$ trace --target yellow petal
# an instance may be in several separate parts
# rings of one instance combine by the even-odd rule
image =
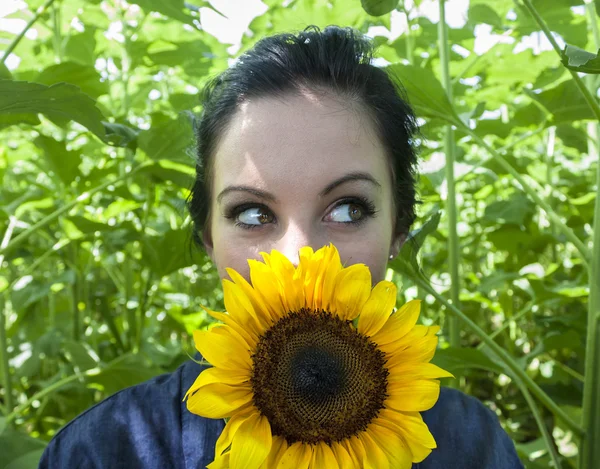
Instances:
[[[385,454],[390,464],[390,469],[410,469],[412,466],[412,454],[407,443],[405,441],[402,436],[386,427],[381,426],[375,421],[370,424],[368,428],[369,434]]]
[[[257,319],[257,315],[251,302],[240,286],[224,278],[222,282],[224,297],[224,302],[225,308],[230,316],[242,327],[259,336],[262,330]]]
[[[268,327],[271,323],[270,318],[270,314],[267,306],[257,292],[246,279],[233,269],[226,269],[231,278],[240,289],[249,301],[254,311],[254,316],[259,326],[260,331],[262,331]]]
[[[356,318],[369,297],[371,290],[371,275],[368,267],[363,264],[355,264],[342,270],[337,276],[335,282],[332,313],[337,314],[341,319],[348,320],[352,320]]]
[[[421,363],[429,362],[434,356],[439,340],[437,336],[428,336],[415,340],[409,346],[401,345],[400,344],[397,350],[389,350],[394,346],[389,344],[379,348],[386,353],[387,365],[390,369],[391,368],[402,363],[412,362]]]
[[[389,469],[390,467],[389,460],[383,451],[375,441],[373,440],[368,431],[363,431],[358,436],[364,446],[365,454],[363,460],[363,465],[364,469]]]
[[[255,333],[251,332],[240,325],[227,313],[221,313],[208,310],[207,309],[207,313],[214,318],[220,321],[228,326],[240,335],[246,343],[248,350],[254,350],[258,342],[258,337]]]
[[[282,302],[286,311],[296,311],[305,306],[304,296],[302,286],[302,280],[298,274],[299,273],[288,258],[280,252],[273,250],[269,257],[266,253],[262,253],[266,265],[270,267],[281,285],[284,289],[285,295],[282,295]]]
[[[330,469],[340,469],[336,458],[331,448],[327,444],[323,443],[319,443],[315,445],[313,454],[313,458],[310,467],[313,469],[325,468]]]
[[[353,467],[360,467],[365,456],[365,450],[361,440],[354,436],[340,442],[340,444],[345,448],[353,463]]]
[[[407,443],[412,455],[412,462],[421,462],[426,458],[437,445],[434,438],[419,412],[397,412],[390,409],[382,409],[376,421],[379,424],[388,428],[401,435]]]
[[[389,372],[387,379],[388,383],[402,381],[408,381],[418,379],[436,379],[450,377],[455,377],[451,373],[431,363],[421,363],[412,361],[404,362],[397,361],[391,367],[389,363],[386,366]]]
[[[240,426],[250,414],[257,412],[257,409],[253,406],[247,406],[244,410],[236,412],[228,421],[216,442],[215,451],[216,458],[223,454],[223,452],[230,448],[233,438]]]
[[[261,467],[261,469],[276,469],[279,461],[285,453],[288,447],[287,443],[283,437],[274,435],[272,439],[272,445],[271,450],[267,458]]]
[[[220,383],[213,383],[202,387],[187,399],[187,407],[190,412],[208,418],[216,419],[229,417],[239,409],[251,402],[252,398],[252,393],[251,388],[236,387]]]
[[[358,331],[364,335],[370,337],[377,333],[388,320],[396,302],[397,288],[392,282],[385,281],[381,281],[373,288],[368,299],[362,309],[358,321]]]
[[[388,383],[388,389],[389,397],[385,400],[384,405],[398,411],[424,411],[430,409],[438,401],[440,390],[440,385],[438,381],[426,380],[415,380],[405,383]]]
[[[229,463],[230,459],[230,454],[226,452],[223,456],[216,458],[213,462],[206,466],[207,468],[208,469],[229,469],[230,465]]]
[[[278,463],[277,469],[308,469],[312,458],[312,451],[311,447],[300,442],[296,442],[290,445]]]
[[[224,325],[214,327],[207,331],[196,330],[193,334],[195,344],[197,349],[208,362],[217,367],[228,369],[238,369],[251,370],[252,364],[250,355],[250,351],[246,348],[245,341],[232,329],[228,326]]]
[[[405,335],[414,327],[419,316],[420,310],[420,300],[412,300],[403,305],[402,307],[391,315],[387,321],[381,328],[378,333],[372,336],[373,341],[381,345],[384,345],[402,338]]]
[[[275,321],[282,317],[287,311],[286,306],[283,301],[285,295],[285,291],[281,285],[280,279],[274,271],[269,267],[255,260],[249,260],[251,281],[257,295],[262,301],[271,318],[271,321]]]
[[[334,293],[337,275],[343,270],[338,250],[331,244],[325,248],[326,250],[327,267],[323,274],[323,283],[321,292],[320,305],[318,308],[323,310],[330,311],[334,308]],[[315,303],[319,303],[318,297]]]
[[[247,419],[242,422],[233,438],[231,449],[230,465],[231,469],[258,469],[266,459],[271,449],[272,441],[271,427],[266,417],[257,412],[251,414]]]
[[[352,458],[345,447],[341,445],[337,442],[332,442],[331,448],[334,454],[336,460],[339,466],[339,469],[353,469],[357,466],[354,463]]]
[[[185,395],[184,400],[200,388],[208,384],[220,382],[225,384],[237,386],[249,383],[250,375],[249,371],[243,370],[230,370],[212,367],[202,371],[188,390]],[[249,384],[246,386],[250,388]]]

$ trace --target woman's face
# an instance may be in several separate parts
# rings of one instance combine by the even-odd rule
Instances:
[[[307,92],[300,95],[288,95],[283,99],[260,98],[244,103],[234,116],[219,142],[214,155],[212,176],[213,182],[209,223],[204,235],[205,245],[222,278],[227,276],[225,268],[230,266],[249,280],[248,259],[261,259],[260,252],[280,251],[297,265],[299,248],[310,245],[315,250],[332,242],[337,247],[344,264],[364,263],[371,269],[373,283],[384,279],[388,257],[397,254],[403,240],[403,236],[394,236],[394,213],[391,174],[387,156],[368,117],[362,109],[328,96]]]

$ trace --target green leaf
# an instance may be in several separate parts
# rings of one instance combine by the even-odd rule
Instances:
[[[398,0],[361,0],[362,7],[369,15],[374,16],[381,16],[391,12],[395,9],[398,4]]]
[[[502,29],[503,23],[501,18],[496,11],[489,6],[484,4],[476,4],[470,6],[468,12],[468,23],[475,25],[483,23],[490,25],[498,29]]]
[[[521,193],[517,193],[509,199],[495,202],[487,206],[484,213],[484,219],[496,223],[500,222],[509,224],[522,225],[535,213],[535,206],[528,197]]]
[[[142,262],[152,269],[153,273],[160,277],[168,274],[176,270],[193,264],[192,260],[185,249],[181,248],[189,242],[191,234],[188,228],[171,230],[158,236],[147,236],[143,239],[142,254]]]
[[[531,92],[526,93],[533,99],[534,99],[552,114],[554,124],[586,119],[594,119],[595,116],[574,82],[575,81],[571,79],[563,82],[552,88],[544,91],[538,94]]]
[[[418,276],[421,270],[418,261],[418,253],[426,237],[436,231],[440,221],[441,216],[441,212],[437,211],[419,228],[410,232],[408,239],[404,243],[398,256],[393,261],[389,263],[390,268],[398,272],[406,274],[412,277]]]
[[[183,12],[184,6],[184,0],[131,0],[131,3],[138,5],[148,12],[157,12],[187,24],[193,25],[194,17],[191,16]]]
[[[95,33],[96,27],[86,26],[85,32],[70,35],[64,44],[63,51],[65,58],[85,65],[94,66],[96,58],[95,52],[96,44]]]
[[[0,62],[0,79],[12,79],[12,74],[3,62]]]
[[[138,355],[129,355],[118,363],[113,363],[104,368],[98,375],[88,378],[90,386],[98,385],[109,395],[113,394],[123,389],[140,383],[148,380],[160,374],[161,370],[150,365]]]
[[[95,99],[99,96],[108,93],[109,89],[108,82],[102,82],[100,75],[93,66],[83,65],[76,62],[62,62],[62,63],[49,66],[40,73],[34,80],[37,83],[51,85],[63,82],[69,83],[78,86],[82,92],[87,94]]]
[[[416,66],[399,64],[393,64],[385,68],[392,76],[398,77],[406,91],[407,96],[417,115],[427,117],[439,117],[449,122],[458,123],[460,121],[448,99],[446,92],[431,70]]]
[[[117,123],[103,122],[104,129],[106,134],[104,140],[108,144],[119,147],[126,147],[134,150],[137,146],[137,138],[141,130],[129,126]]]
[[[80,343],[70,339],[65,339],[62,344],[63,350],[71,362],[81,371],[89,370],[96,367],[98,364],[94,358],[89,353],[85,346]]]
[[[68,151],[64,142],[59,142],[52,138],[40,134],[34,141],[37,146],[43,150],[45,156],[49,166],[54,173],[57,174],[65,185],[69,185],[74,181],[76,177],[80,175],[79,166],[81,162],[81,154],[77,151]]]
[[[0,80],[0,116],[7,116],[28,115],[24,122],[40,113],[50,118],[54,117],[77,122],[87,128],[100,138],[104,138],[105,134],[102,122],[103,116],[96,106],[94,100],[83,92],[76,86],[62,82],[51,86],[23,81]]]
[[[192,115],[185,113],[181,113],[177,119],[168,120],[152,126],[149,130],[143,131],[138,135],[138,145],[151,159],[156,160],[167,159],[173,161],[177,161],[192,165],[193,161],[192,157],[188,156],[187,151],[191,149],[193,145]]]
[[[579,72],[591,74],[600,74],[600,58],[598,53],[594,54],[574,46],[567,44],[561,55],[561,61],[566,68]]]
[[[481,369],[499,374],[504,372],[503,367],[493,361],[482,351],[472,348],[459,348],[449,347],[444,349],[438,349],[432,361],[435,364],[457,376],[461,376],[466,374],[467,370],[472,368]]]
[[[0,451],[2,467],[5,468],[12,466],[14,464],[13,468],[35,468],[39,462],[40,457],[46,445],[43,441],[30,437],[23,433],[7,429],[0,436]],[[28,461],[32,452],[37,452],[37,459],[33,465],[31,460]],[[21,461],[18,460],[22,458],[26,458]],[[21,465],[23,463],[26,465]]]
[[[28,452],[15,459],[5,466],[5,469],[36,469],[38,466],[42,455],[44,451],[44,448],[33,450]]]

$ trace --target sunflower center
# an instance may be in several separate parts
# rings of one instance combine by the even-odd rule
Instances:
[[[254,402],[259,411],[268,418],[274,434],[282,436],[290,443],[297,441],[311,443],[339,441],[363,431],[383,407],[383,403],[387,395],[387,371],[383,352],[365,336],[359,333],[349,322],[322,310],[314,311],[302,309],[284,316],[262,335],[253,356],[253,368],[251,378]]]

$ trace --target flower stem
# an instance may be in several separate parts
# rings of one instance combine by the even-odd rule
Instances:
[[[14,249],[40,228],[47,225],[56,219],[63,213],[67,212],[80,203],[87,200],[93,195],[111,185],[118,186],[135,174],[145,168],[154,165],[153,161],[148,160],[140,164],[134,169],[122,176],[104,183],[92,189],[81,194],[75,199],[28,228],[17,236],[9,243],[4,247],[0,247],[0,255],[5,255]]]
[[[15,38],[4,52],[3,56],[0,60],[0,63],[4,63],[8,57],[13,51],[28,31],[32,26],[40,17],[44,13],[47,8],[53,4],[55,0],[47,0],[45,4],[44,4],[38,9],[34,15],[26,25],[24,29]]]
[[[454,168],[455,164],[455,154],[454,131],[452,125],[447,125],[445,131],[445,145],[447,194],[446,199],[448,218],[448,262],[451,280],[450,296],[453,304],[460,308],[459,295],[460,297],[459,256],[459,246],[457,230],[458,219],[457,215]],[[441,69],[442,73],[442,83],[445,89],[449,102],[453,100],[452,84],[449,71],[449,59],[448,34],[445,16],[445,0],[439,0],[439,7],[440,18],[438,24],[438,33]],[[460,347],[460,330],[457,318],[453,314],[449,319],[449,343],[455,347]]]
[[[469,134],[473,139],[489,153],[494,156],[494,158],[521,186],[523,191],[533,199],[546,213],[549,218],[556,226],[576,248],[580,252],[583,262],[588,265],[592,256],[590,250],[560,218],[551,207],[540,195],[543,191],[532,179],[528,183],[520,173],[513,168],[502,156],[490,146],[478,135],[464,123],[461,123],[462,130]]]
[[[515,382],[523,394],[530,408],[547,447],[555,469],[561,469],[560,457],[556,448],[555,443],[544,421],[536,402],[527,388],[520,379],[513,376]]]
[[[562,51],[544,20],[537,11],[530,0],[522,0],[522,2],[541,29],[557,54],[562,58]],[[597,101],[584,84],[583,80],[579,77],[578,73],[570,69],[568,69],[576,85],[579,89],[597,119],[600,120],[600,106]],[[513,1],[518,4],[518,0]]]
[[[430,285],[426,278],[420,274],[412,278],[412,280],[433,296],[452,312],[498,356],[507,366],[513,376],[517,376],[535,396],[542,403],[564,422],[567,427],[580,437],[583,435],[583,429],[569,417],[567,413],[563,410],[532,380],[511,355],[486,334],[480,327],[461,311],[448,301]]]
[[[599,325],[600,309],[600,154],[598,146],[598,137],[600,133],[600,125],[596,122],[588,122],[588,154],[596,163],[596,197],[593,224],[593,237],[592,254],[589,271],[589,285],[588,314],[583,398],[582,409],[582,420],[585,436],[581,443],[579,454],[579,468],[584,469],[592,469],[600,459],[600,413],[600,329]],[[600,48],[600,38],[596,22],[596,16],[593,4],[589,3],[586,6],[596,48]],[[596,87],[596,77],[589,75],[587,79],[590,93],[595,93]]]

